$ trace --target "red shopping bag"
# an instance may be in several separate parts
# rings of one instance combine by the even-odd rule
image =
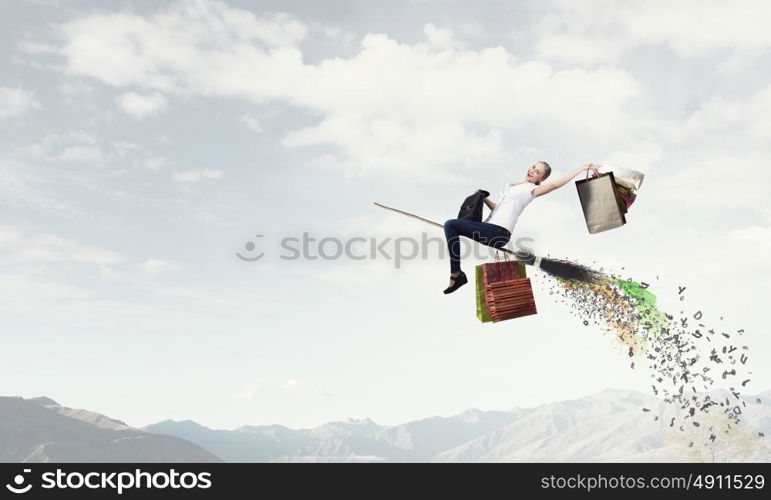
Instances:
[[[496,322],[528,315],[537,314],[537,312],[530,279],[526,277],[525,264],[517,261],[505,261],[484,264],[477,267],[477,315],[481,322],[491,321]]]

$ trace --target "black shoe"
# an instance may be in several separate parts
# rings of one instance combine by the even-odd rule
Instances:
[[[443,294],[448,294],[453,292],[468,282],[466,275],[461,271],[458,276],[454,277],[450,277],[455,281],[453,285],[444,290]]]

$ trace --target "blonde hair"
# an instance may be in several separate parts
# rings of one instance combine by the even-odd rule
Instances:
[[[537,164],[541,164],[544,168],[544,172],[543,176],[542,181],[547,179],[550,175],[552,170],[550,165],[547,162],[543,161],[539,161],[535,163]],[[537,183],[535,184],[540,184],[540,181]]]

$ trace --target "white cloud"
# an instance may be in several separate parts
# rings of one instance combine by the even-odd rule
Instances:
[[[231,396],[237,399],[254,399],[256,396],[261,391],[259,387],[253,384],[247,384],[240,387],[238,391]]]
[[[736,238],[745,240],[757,244],[758,246],[771,247],[771,226],[761,227],[763,226],[752,226],[735,230],[730,234],[730,238]]]
[[[62,2],[61,0],[25,0],[28,1],[26,2],[31,4],[49,7],[54,7],[59,6],[63,3]]]
[[[750,146],[754,148],[768,149],[768,137],[771,137],[771,85],[743,98],[728,99],[720,97],[714,97],[705,102],[674,129],[669,129],[672,137],[676,141],[695,140],[702,141],[706,138],[725,141],[729,134],[734,145],[739,140],[743,146]]]
[[[771,134],[771,85],[744,97],[729,99],[718,97],[710,98],[682,120],[662,123],[658,131],[661,148],[661,163],[669,167],[666,173],[667,181],[658,186],[658,193],[671,199],[697,207],[713,207],[717,204],[732,208],[744,207],[758,211],[767,206],[766,188],[771,182],[771,171],[764,166],[771,163],[771,144],[767,139]]]
[[[21,51],[32,54],[53,54],[57,52],[59,48],[54,45],[50,44],[31,41],[23,41],[18,44],[18,47]]]
[[[334,40],[342,47],[351,47],[355,45],[358,38],[354,33],[346,31],[338,27],[321,24],[311,23],[312,31],[320,32],[324,36]]]
[[[287,391],[293,391],[297,390],[300,386],[300,383],[295,379],[290,379],[281,385],[281,388]]]
[[[125,273],[118,271],[111,267],[106,265],[104,265],[99,267],[99,275],[102,280],[114,282],[125,277]]]
[[[505,160],[500,130],[530,128],[579,137],[587,135],[617,136],[624,116],[623,104],[638,92],[636,81],[622,71],[608,68],[591,71],[554,71],[544,63],[519,61],[500,47],[480,50],[440,49],[429,44],[403,45],[383,35],[369,34],[362,41],[362,51],[353,58],[328,60],[313,69],[308,78],[313,84],[298,89],[292,98],[326,114],[319,124],[288,134],[286,145],[334,145],[342,154],[332,159],[339,167],[359,172],[379,170],[421,176],[464,165],[495,164]]]
[[[17,117],[25,114],[32,110],[41,108],[40,103],[36,100],[33,92],[27,91],[20,89],[5,87],[0,87],[0,119],[4,118]]]
[[[245,114],[240,117],[240,121],[246,125],[250,129],[258,133],[262,133],[263,130],[258,119],[250,114]]]
[[[122,256],[112,251],[90,245],[84,245],[73,240],[50,234],[42,234],[32,235],[11,226],[0,227],[0,249],[3,253],[3,260],[8,262],[29,263],[68,263],[102,265],[114,264],[125,260]]]
[[[95,91],[94,87],[78,79],[72,79],[63,82],[58,85],[58,91],[65,96],[69,97],[74,96],[80,98]]]
[[[90,191],[102,196],[138,199],[142,197],[137,190],[125,184],[116,184],[117,178],[129,176],[133,178],[146,174],[150,170],[157,170],[175,164],[171,160],[159,155],[151,148],[137,143],[119,140],[108,140],[83,130],[76,130],[62,133],[48,133],[36,142],[19,150],[25,160],[24,164],[10,165],[5,175],[0,174],[6,184],[12,178],[17,185],[26,177],[34,177],[35,182],[25,180],[26,188],[39,191],[45,186],[53,199],[68,198],[62,192],[70,192],[68,200],[79,206],[81,200],[73,200],[71,191],[62,187],[76,187],[81,191]],[[18,192],[21,187],[5,188],[12,194],[11,199],[22,198]],[[110,217],[105,211],[90,211],[89,217]],[[0,191],[6,191],[1,185]],[[60,168],[60,164],[68,167]]]
[[[167,107],[167,99],[163,94],[156,92],[150,94],[144,95],[133,92],[128,92],[120,96],[119,100],[119,104],[123,111],[129,115],[137,119],[141,119],[150,116],[163,112]]]
[[[72,272],[88,274],[95,270],[102,279],[116,279],[121,275],[114,268],[125,260],[124,256],[110,250],[48,233],[34,233],[12,226],[0,226],[0,298],[7,307],[9,314],[36,314],[34,309],[44,302],[55,308],[68,307],[73,304],[83,304],[85,299],[99,301],[92,291],[82,288],[78,283],[62,281],[62,277]]]
[[[441,123],[414,124],[385,119],[375,119],[354,115],[334,115],[325,119],[318,125],[290,133],[283,142],[288,146],[304,146],[334,144],[345,156],[329,156],[319,160],[318,164],[355,173],[383,171],[405,175],[417,180],[429,178],[439,165],[462,164],[469,165],[485,161],[500,162],[504,156],[500,132],[493,130],[480,135],[470,132],[461,125],[453,122]]]
[[[65,42],[62,52],[67,59],[67,72],[89,75],[111,84],[121,86],[134,84],[163,91],[197,87],[194,81],[186,81],[164,73],[170,69],[196,73],[203,71],[214,77],[217,73],[225,80],[242,65],[241,57],[260,58],[277,61],[290,55],[282,50],[294,46],[306,35],[306,27],[283,13],[259,18],[246,10],[233,9],[221,2],[198,0],[176,2],[148,18],[130,13],[110,14],[93,14],[60,26]],[[260,81],[241,81],[238,85],[245,89],[250,85],[260,86]]]
[[[539,57],[581,63],[613,61],[630,48],[642,46],[666,46],[680,56],[705,56],[726,49],[734,51],[762,51],[771,47],[771,32],[766,28],[771,20],[771,3],[748,0],[726,2],[719,0],[688,0],[676,2],[661,0],[638,0],[623,2],[611,0],[593,0],[578,2],[567,0],[556,0],[546,16],[532,30],[536,41],[535,49]]]
[[[180,270],[182,268],[182,264],[177,261],[165,261],[163,260],[150,258],[139,264],[137,267],[144,273],[151,276],[157,276],[163,273]]]
[[[173,179],[175,182],[187,184],[198,182],[205,179],[220,180],[223,176],[223,171],[219,170],[205,169],[200,170],[186,171],[181,171],[173,173]]]
[[[581,64],[612,61],[616,60],[625,48],[625,43],[620,43],[616,40],[609,37],[591,36],[586,36],[582,34],[556,33],[546,36],[541,36],[536,47],[537,53],[540,57],[550,60],[568,61]]]
[[[0,158],[0,205],[7,209],[20,209],[24,213],[40,212],[52,215],[83,218],[85,216],[94,216],[94,211],[87,213],[74,209],[72,205],[61,196],[60,186],[50,176],[43,174],[38,168],[32,168],[28,163],[15,161],[6,156]]]
[[[26,307],[32,304],[38,305],[42,302],[59,302],[84,299],[92,297],[91,293],[71,285],[20,275],[0,275],[0,298],[7,307],[10,303]]]
[[[466,51],[454,40],[452,31],[427,24],[424,31],[425,41],[405,45],[383,34],[368,34],[362,39],[359,52],[351,57],[325,59],[316,64],[305,64],[298,46],[308,28],[286,15],[263,17],[216,2],[201,1],[176,3],[148,17],[131,14],[93,14],[60,26],[66,71],[119,87],[134,86],[168,94],[239,97],[259,104],[276,99],[320,114],[319,124],[291,132],[283,143],[288,146],[326,146],[332,149],[318,158],[321,164],[355,173],[382,171],[412,176],[442,173],[471,165],[500,163],[506,159],[500,130],[534,128],[572,136],[577,140],[587,136],[612,140],[621,133],[625,103],[638,93],[638,83],[621,69],[607,69],[556,71],[542,62],[524,62],[501,47]]]
[[[173,163],[169,159],[162,157],[153,156],[148,158],[144,160],[143,165],[146,169],[155,170],[166,167],[171,165]]]
[[[83,164],[87,163],[100,164],[105,162],[111,157],[111,153],[92,135],[84,131],[73,131],[63,134],[50,133],[45,135],[41,141],[29,147],[29,151],[36,157],[48,161]]]
[[[453,34],[451,30],[444,28],[437,28],[434,24],[430,23],[424,26],[423,32],[429,45],[440,48],[451,48],[455,45],[454,43]]]
[[[724,48],[742,50],[764,49],[771,47],[771,34],[767,28],[768,23],[771,19],[771,4],[752,0],[741,0],[728,3],[720,0],[691,0],[673,3],[662,0],[652,2],[639,0],[635,9],[627,13],[625,17],[628,34],[632,37],[648,43],[665,43],[678,53],[685,55],[697,55]]]

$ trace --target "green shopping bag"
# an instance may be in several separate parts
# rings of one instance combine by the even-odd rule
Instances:
[[[480,264],[475,267],[476,289],[476,311],[478,319],[483,323],[492,321],[486,305],[484,281],[483,265]]]

